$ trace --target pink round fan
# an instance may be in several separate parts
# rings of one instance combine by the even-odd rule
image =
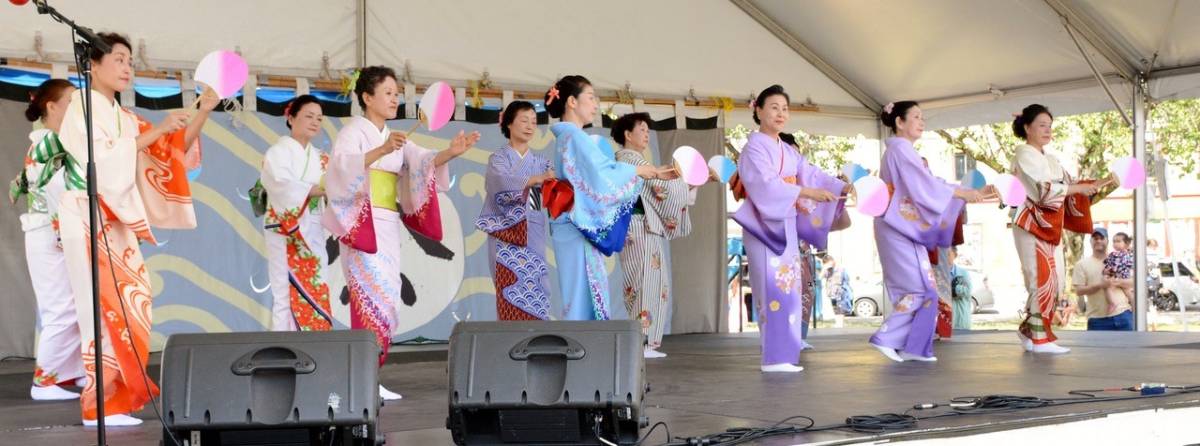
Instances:
[[[1146,173],[1143,164],[1133,157],[1126,156],[1119,158],[1113,162],[1109,171],[1116,175],[1119,182],[1119,187],[1126,189],[1134,189],[1144,184],[1146,180]]]
[[[700,186],[707,182],[709,175],[708,165],[702,155],[694,148],[690,146],[680,146],[674,152],[672,156],[675,167],[681,178],[690,186]]]
[[[723,184],[727,183],[736,171],[736,165],[733,161],[726,157],[721,155],[717,155],[710,158],[708,162],[709,167],[715,175],[719,182]]]
[[[1005,205],[1015,207],[1020,205],[1026,200],[1026,190],[1022,183],[1014,176],[1010,174],[1000,174],[994,179],[993,184],[1000,196],[1001,200]]]
[[[890,200],[890,196],[886,184],[878,177],[869,175],[861,177],[852,183],[857,197],[856,207],[858,211],[866,215],[874,217],[878,217],[884,214],[888,207]]]
[[[196,69],[195,81],[210,87],[221,99],[227,99],[233,97],[245,84],[248,77],[248,66],[242,57],[235,52],[226,50],[219,50],[210,53],[203,58]]]
[[[455,93],[447,83],[439,81],[430,85],[423,95],[419,103],[419,112],[425,116],[421,121],[425,123],[429,131],[437,131],[448,123],[453,116],[455,109]]]

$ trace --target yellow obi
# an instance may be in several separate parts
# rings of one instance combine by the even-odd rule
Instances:
[[[397,174],[381,170],[369,169],[369,174],[371,205],[374,207],[387,209],[398,212],[396,190],[398,179]]]

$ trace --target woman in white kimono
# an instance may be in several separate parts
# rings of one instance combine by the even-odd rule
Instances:
[[[321,224],[324,196],[322,184],[328,156],[312,145],[311,140],[320,132],[324,114],[317,98],[311,95],[302,95],[290,101],[283,111],[291,134],[282,138],[265,153],[260,181],[267,192],[267,210],[264,222],[264,231],[273,299],[271,329],[277,331],[325,331],[332,329],[329,289],[321,270],[325,262],[325,245],[326,233]]]
[[[1025,350],[1040,353],[1060,354],[1070,352],[1069,348],[1057,345],[1052,327],[1056,321],[1057,305],[1068,305],[1068,299],[1064,296],[1065,274],[1062,249],[1060,245],[1063,229],[1089,234],[1092,230],[1089,195],[1096,193],[1097,186],[1088,182],[1075,182],[1046,146],[1051,142],[1053,117],[1047,108],[1037,103],[1025,108],[1012,123],[1014,134],[1027,142],[1015,149],[1012,161],[1012,171],[1026,189],[1026,199],[1016,210],[1013,228],[1014,240],[1027,292],[1026,317],[1019,328],[1018,335]]]
[[[43,83],[33,94],[25,117],[31,121],[41,121],[44,128],[29,133],[31,145],[25,157],[24,167],[10,188],[10,200],[15,204],[18,199],[27,197],[28,211],[19,217],[25,237],[25,252],[33,290],[37,302],[41,333],[37,344],[36,363],[30,395],[35,400],[65,400],[79,398],[79,394],[59,387],[72,384],[80,385],[85,382],[75,304],[59,237],[58,204],[69,180],[75,188],[86,187],[82,173],[66,160],[67,155],[57,136],[72,94],[76,89],[68,80],[50,79]]]
[[[150,228],[189,229],[197,226],[187,172],[200,166],[199,136],[206,119],[220,101],[210,89],[201,96],[199,112],[177,111],[169,113],[161,124],[153,125],[117,102],[116,92],[129,91],[133,77],[131,46],[126,38],[113,33],[98,34],[112,48],[106,53],[94,50],[89,56],[93,63],[93,90],[74,92],[60,131],[61,143],[78,171],[82,171],[87,158],[88,138],[82,104],[83,94],[91,97],[94,148],[101,224],[97,229],[98,294],[103,317],[103,359],[95,356],[90,258],[88,194],[69,185],[60,202],[61,236],[79,321],[83,359],[88,382],[81,396],[83,424],[88,427],[97,424],[96,364],[103,364],[105,421],[108,426],[138,425],[143,421],[130,415],[142,409],[160,392],[146,373],[150,345],[152,297],[151,280],[139,247],[141,242],[158,243]]]

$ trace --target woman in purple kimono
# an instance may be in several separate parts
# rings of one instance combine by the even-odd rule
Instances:
[[[881,121],[895,133],[885,141],[886,147],[881,164],[880,177],[888,186],[892,196],[887,211],[875,219],[874,232],[884,276],[885,288],[895,310],[882,324],[870,341],[885,357],[899,362],[908,360],[935,361],[932,344],[938,312],[938,294],[928,254],[929,249],[950,246],[958,217],[966,202],[977,202],[992,190],[990,186],[981,191],[956,187],[932,175],[913,146],[924,130],[923,114],[915,101],[902,101],[884,106]]]
[[[822,250],[826,247],[828,232],[849,226],[841,196],[848,190],[848,185],[810,165],[804,156],[780,139],[780,134],[787,125],[789,97],[782,87],[774,85],[760,93],[754,101],[754,118],[760,129],[750,135],[738,161],[738,176],[745,193],[745,202],[732,217],[743,227],[745,248],[749,259],[750,279],[757,310],[762,346],[761,371],[766,372],[798,372],[804,369],[797,365],[803,344],[803,316],[802,293],[805,257],[799,251],[802,240]]]
[[[486,198],[475,226],[489,235],[488,253],[496,290],[497,320],[548,320],[550,310],[548,268],[545,256],[547,217],[542,210],[541,193],[543,181],[554,177],[553,167],[547,158],[529,152],[529,143],[537,133],[537,116],[533,105],[525,101],[516,101],[508,105],[502,113],[500,128],[510,143],[490,155],[486,175]]]

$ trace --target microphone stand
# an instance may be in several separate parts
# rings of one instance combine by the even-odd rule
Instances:
[[[111,52],[111,46],[98,37],[91,29],[78,25],[47,4],[47,0],[33,0],[39,14],[46,14],[56,21],[65,24],[72,30],[77,70],[83,81],[83,93],[81,94],[87,140],[86,178],[89,207],[89,230],[92,304],[94,332],[94,357],[97,428],[97,446],[107,446],[106,438],[104,399],[103,336],[99,291],[99,278],[97,227],[98,221],[98,203],[94,157],[90,53],[94,50],[101,53]]]

